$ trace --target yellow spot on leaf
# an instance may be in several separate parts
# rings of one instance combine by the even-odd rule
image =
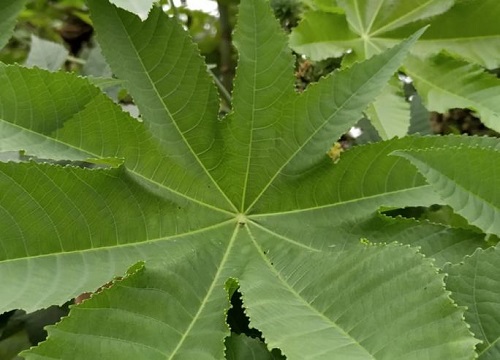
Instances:
[[[344,150],[340,142],[335,142],[326,154],[331,158],[334,163],[336,163],[339,161],[341,154]]]

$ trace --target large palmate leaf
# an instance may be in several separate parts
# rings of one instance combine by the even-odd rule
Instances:
[[[439,265],[458,261],[473,248],[483,246],[482,235],[467,229],[450,229],[435,224],[383,217],[378,210],[406,206],[427,206],[443,201],[408,159],[390,155],[397,151],[409,154],[416,149],[459,147],[500,147],[497,139],[452,137],[410,137],[361,146],[343,154],[337,165],[325,154],[335,140],[359,119],[364,109],[378,96],[421,32],[389,50],[321,80],[301,94],[293,92],[293,59],[286,45],[286,39],[265,0],[242,0],[235,39],[240,58],[233,93],[233,112],[219,120],[217,91],[198,51],[179,23],[154,7],[146,21],[103,0],[88,1],[102,50],[112,70],[132,95],[141,112],[140,122],[127,114],[87,80],[72,74],[0,65],[0,152],[20,151],[23,162],[0,163],[0,312],[20,307],[29,311],[64,302],[84,292],[93,291],[93,297],[72,309],[68,318],[50,329],[47,341],[22,355],[29,359],[71,358],[180,359],[262,358],[278,347],[288,359],[473,358],[475,342],[462,318],[464,310],[452,304],[437,268],[414,248],[399,244],[382,244],[397,241],[421,246],[425,255],[437,257]],[[232,335],[224,319],[237,283],[252,326],[262,331],[263,341]]]
[[[425,24],[431,24],[430,28],[417,43],[412,52],[420,56],[436,54],[443,50],[458,54],[473,62],[478,63],[490,69],[499,67],[500,54],[497,45],[500,33],[494,21],[500,15],[500,3],[495,0],[478,0],[464,1],[442,0],[424,0],[409,2],[402,0],[390,1],[378,0],[374,1],[358,0],[350,1],[342,0],[337,3],[345,10],[345,16],[337,13],[315,11],[305,14],[303,22],[291,33],[291,46],[297,50],[307,54],[314,59],[323,59],[351,49],[357,59],[367,58],[391,46]]]

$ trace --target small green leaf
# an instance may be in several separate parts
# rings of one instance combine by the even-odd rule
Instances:
[[[447,263],[459,263],[466,256],[471,254],[478,248],[485,248],[487,245],[484,234],[465,229],[455,228],[438,224],[399,217],[395,218],[375,214],[375,215],[364,220],[357,221],[342,227],[345,233],[346,242],[344,248],[352,245],[348,241],[352,237],[360,237],[369,233],[369,240],[374,243],[386,243],[397,242],[403,244],[407,244],[419,248],[419,251],[427,257],[434,259],[434,264],[441,268]]]
[[[430,115],[428,109],[423,105],[422,100],[419,94],[416,93],[410,96],[410,126],[407,133],[412,134],[429,135],[432,133],[430,123]]]

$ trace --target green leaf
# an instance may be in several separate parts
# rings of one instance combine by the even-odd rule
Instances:
[[[56,327],[49,328],[48,340],[36,348],[22,354],[27,359],[51,359],[56,352],[59,358],[86,359],[160,359],[173,358],[196,359],[219,359],[223,357],[224,345],[220,339],[229,334],[224,319],[224,312],[230,305],[223,287],[223,275],[220,271],[221,249],[208,241],[200,246],[197,252],[189,252],[178,257],[171,252],[169,262],[163,260],[148,262],[144,269],[139,266],[122,280],[117,281],[108,289],[104,289],[79,305],[72,308],[69,317],[65,319]],[[131,297],[141,301],[130,302]],[[201,265],[203,272],[197,270]],[[83,322],[89,325],[82,327]]]
[[[25,3],[25,0],[18,0],[14,1],[5,1],[0,4],[0,50],[5,46],[12,35],[17,18],[17,17],[24,7]]]
[[[486,233],[500,235],[500,195],[496,190],[500,185],[499,167],[500,161],[500,153],[499,149],[483,148],[452,147],[448,148],[417,150],[397,151],[393,154],[406,158],[415,165],[433,187],[440,195],[442,199],[458,213],[468,220],[470,224],[475,225]],[[478,186],[477,179],[481,179],[482,186]]]
[[[370,1],[362,0],[347,1],[345,0],[338,0],[338,4],[344,9],[350,26],[356,33],[366,35],[365,48],[367,48],[371,38],[398,28],[404,25],[442,13],[449,9],[453,4],[453,0],[423,0],[416,3],[412,3],[405,1],[399,1],[387,2],[383,0]]]
[[[200,192],[201,187],[209,189],[214,185],[201,169],[195,168],[190,170],[185,161],[170,153],[166,153],[143,124],[123,112],[107,97],[87,81],[67,73],[53,74],[39,70],[30,70],[14,66],[2,66],[0,70],[0,82],[5,85],[0,88],[0,151],[26,150],[27,154],[47,159],[64,160],[80,160],[116,157],[123,158],[128,169],[140,178],[153,180],[153,186],[170,187],[173,194],[180,194],[223,207],[228,202],[216,192]],[[25,99],[21,104],[17,99]],[[87,133],[98,134],[91,136]]]
[[[106,1],[91,0],[92,18],[97,29],[99,42],[105,56],[115,75],[124,80],[124,85],[133,97],[139,109],[149,133],[160,143],[164,151],[174,159],[185,172],[194,174],[198,180],[206,183],[203,188],[213,186],[214,195],[219,197],[218,205],[232,211],[233,206],[208,172],[219,161],[219,157],[213,155],[214,139],[219,123],[217,118],[218,108],[217,90],[195,45],[177,21],[171,19],[158,8],[153,9],[147,21],[142,22],[136,17],[113,6]],[[191,186],[191,191],[200,195],[199,186]]]
[[[305,13],[302,20],[290,35],[290,46],[299,53],[307,54],[307,56],[314,60],[322,60],[331,57],[339,57],[351,49],[353,41],[357,40],[357,35],[350,30],[344,15],[318,11],[311,11]]]
[[[27,60],[26,61],[26,66],[31,67],[37,67],[53,71],[59,70],[65,62],[69,53],[63,45],[41,39],[34,35],[31,35],[31,45]]]
[[[473,0],[471,1],[455,1],[455,5],[448,11],[432,19],[430,28],[416,45],[414,49],[415,54],[421,56],[427,56],[438,53],[443,50],[456,54],[470,61],[481,65],[489,69],[494,69],[500,67],[500,48],[496,45],[500,40],[500,32],[496,23],[500,13],[500,2],[493,0]],[[405,29],[400,29],[402,34],[410,34],[423,25],[416,24]]]
[[[494,360],[500,356],[500,295],[500,276],[497,270],[500,257],[498,246],[484,251],[478,250],[471,256],[465,259],[464,263],[448,266],[445,270],[448,274],[446,280],[447,288],[453,292],[452,297],[459,305],[468,307],[465,313],[466,319],[476,337],[482,341],[477,347],[480,360]]]
[[[401,137],[408,134],[410,114],[410,105],[404,98],[400,83],[397,78],[393,77],[383,90],[382,94],[378,96],[374,102],[367,108],[366,113],[382,139],[389,139],[397,136]]]
[[[265,360],[282,359],[282,358],[268,351],[264,343],[263,343],[257,339],[251,338],[245,335],[241,334],[238,335],[233,333],[230,337],[226,339],[226,360]]]
[[[432,134],[431,130],[430,121],[430,114],[426,107],[423,105],[421,96],[416,93],[411,95],[410,100],[410,126],[408,130],[408,134],[413,134],[428,135]]]
[[[110,2],[121,8],[139,16],[140,19],[144,21],[148,18],[148,15],[155,1],[153,0],[143,0],[139,1],[127,0],[110,0]]]
[[[343,20],[342,15],[318,12],[309,12],[305,14],[304,19],[292,32],[290,40],[291,47],[296,51],[305,53],[314,60],[319,60],[329,57],[334,56],[348,49],[354,51],[356,59],[366,59],[396,44],[398,39],[402,39],[408,36],[411,32],[398,32],[397,29],[407,24],[439,14],[449,9],[454,0],[429,0],[421,1],[417,4],[405,1],[398,1],[386,2],[382,0],[370,1],[369,2],[360,0],[350,1],[340,0],[337,4],[346,12]],[[418,22],[420,28],[426,23]],[[418,28],[412,26],[413,32]]]
[[[350,229],[345,228],[346,238],[357,236],[357,238],[361,238],[367,234],[370,234],[367,240],[374,243],[386,243],[397,242],[403,244],[407,244],[419,248],[419,251],[427,257],[434,259],[434,264],[441,268],[447,263],[459,263],[464,257],[473,253],[478,248],[487,247],[484,234],[465,229],[451,227],[433,223],[426,221],[418,221],[414,219],[399,218],[392,218],[377,214],[374,216],[370,217],[363,221],[357,221],[351,225]],[[344,248],[353,245],[354,241],[350,244],[346,241]]]
[[[393,45],[424,25],[431,24],[429,29],[416,44],[412,51],[414,55],[427,56],[439,53],[443,50],[456,54],[490,69],[494,69],[500,66],[500,55],[497,44],[500,38],[500,32],[495,20],[500,16],[500,3],[495,0],[482,0],[460,1],[446,0],[429,0],[421,1],[417,4],[403,0],[388,2],[380,0],[367,2],[358,0],[354,1],[342,1],[337,2],[345,11],[345,21],[340,14],[317,12],[309,12],[305,14],[303,22],[291,32],[291,47],[297,51],[306,54],[316,60],[338,55],[342,51],[352,48],[357,59],[368,58]]]
[[[266,202],[271,187],[280,188],[280,182],[300,178],[312,168],[325,166],[325,154],[334,142],[352,126],[361,116],[361,111],[380,93],[381,89],[377,84],[386,83],[397,68],[397,63],[403,60],[404,54],[423,30],[421,30],[409,39],[380,56],[374,57],[361,64],[355,64],[348,69],[334,73],[311,86],[297,98],[294,108],[293,132],[284,132],[282,136],[288,146],[275,147],[278,153],[273,156],[274,163],[278,161],[280,157],[284,157],[281,164],[277,164],[270,168],[269,163],[266,167],[272,169],[279,166],[278,171],[270,177],[270,182],[263,188],[250,206],[253,212],[253,206],[262,208],[262,202]],[[264,176],[260,173],[252,183],[263,180]]]
[[[492,129],[500,131],[500,80],[493,75],[487,73],[480,67],[452,57],[445,54],[441,54],[425,61],[413,56],[409,57],[405,63],[405,71],[412,79],[424,103],[429,110],[443,113],[452,108],[469,108],[475,111],[485,125]]]
[[[89,76],[93,76],[98,78],[102,77],[107,78],[112,78],[112,72],[109,66],[103,56],[101,48],[97,45],[89,51],[88,57],[81,71],[82,75]]]
[[[238,72],[234,81],[233,96],[233,111],[223,121],[219,142],[222,149],[221,158],[213,169],[214,179],[219,182],[239,212],[244,212],[256,197],[265,185],[269,183],[284,161],[290,157],[292,150],[287,142],[290,132],[285,129],[295,123],[292,117],[293,103],[298,95],[294,91],[293,63],[294,59],[287,46],[286,37],[275,20],[269,13],[268,5],[264,2],[254,2],[245,1],[240,4],[239,21],[233,39],[239,54]],[[261,31],[255,31],[256,25]],[[226,176],[229,170],[232,176]],[[268,151],[274,148],[275,153]]]
[[[376,98],[401,63],[420,33],[391,49],[321,80],[302,94],[294,94],[293,59],[286,47],[286,41],[266,0],[242,0],[235,38],[240,57],[233,95],[233,113],[219,120],[217,91],[197,49],[180,24],[155,7],[146,21],[101,0],[88,1],[104,56],[140,109],[140,122],[125,113],[89,81],[74,75],[0,65],[0,151],[21,153],[16,162],[0,163],[0,312],[22,307],[31,310],[66,301],[86,291],[96,292],[91,299],[74,308],[68,318],[52,328],[47,342],[25,354],[33,358],[144,358],[222,358],[229,330],[224,323],[229,296],[238,282],[248,314],[270,348],[279,346],[287,358],[329,358],[319,352],[341,343],[351,344],[345,350],[366,357],[421,358],[426,351],[435,358],[472,358],[474,341],[458,309],[449,299],[438,270],[414,248],[398,245],[361,246],[360,239],[393,240],[414,228],[413,240],[428,234],[429,227],[398,223],[377,237],[377,222],[369,223],[382,207],[429,206],[442,200],[408,160],[388,155],[394,151],[459,146],[500,147],[498,139],[455,137],[410,137],[357,147],[344,153],[335,165],[325,152],[361,115],[364,109]],[[141,260],[147,265],[105,290],[97,290]],[[442,263],[465,252],[464,237],[456,237],[459,250],[441,258]],[[439,250],[451,249],[453,232],[445,232]]]
[[[0,247],[2,291],[0,295],[0,310],[22,308],[31,311],[53,304],[61,304],[83,292],[95,290],[114,276],[121,274],[130,263],[142,258],[160,257],[168,249],[179,246],[171,239],[179,233],[186,236],[181,248],[190,252],[190,239],[206,239],[214,229],[211,225],[224,220],[217,213],[213,218],[206,210],[203,217],[193,218],[189,215],[197,205],[191,202],[170,200],[153,194],[142,184],[140,179],[122,168],[108,169],[86,169],[29,163],[0,163],[0,187],[4,195],[0,199],[2,204],[0,224],[3,239],[9,239],[9,246]],[[27,278],[29,282],[22,289],[18,288]],[[41,294],[35,299],[29,297],[33,293]],[[5,198],[7,188],[12,200]]]
[[[261,254],[260,259],[248,263],[240,282],[242,292],[252,326],[262,330],[269,347],[280,348],[291,359],[371,359],[376,358],[401,359],[444,358],[469,359],[474,356],[473,346],[476,341],[470,339],[468,330],[459,326],[463,314],[442,291],[444,282],[430,262],[408,247],[396,246],[367,246],[332,254],[309,253],[299,252],[297,248],[271,242],[261,243],[263,236],[257,236],[252,240],[261,245],[267,255]],[[388,262],[392,263],[390,267],[382,266]],[[283,326],[290,330],[284,333]]]

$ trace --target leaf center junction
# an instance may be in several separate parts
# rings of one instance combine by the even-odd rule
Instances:
[[[236,215],[236,218],[238,225],[243,226],[245,226],[248,220],[245,215],[240,213]]]

